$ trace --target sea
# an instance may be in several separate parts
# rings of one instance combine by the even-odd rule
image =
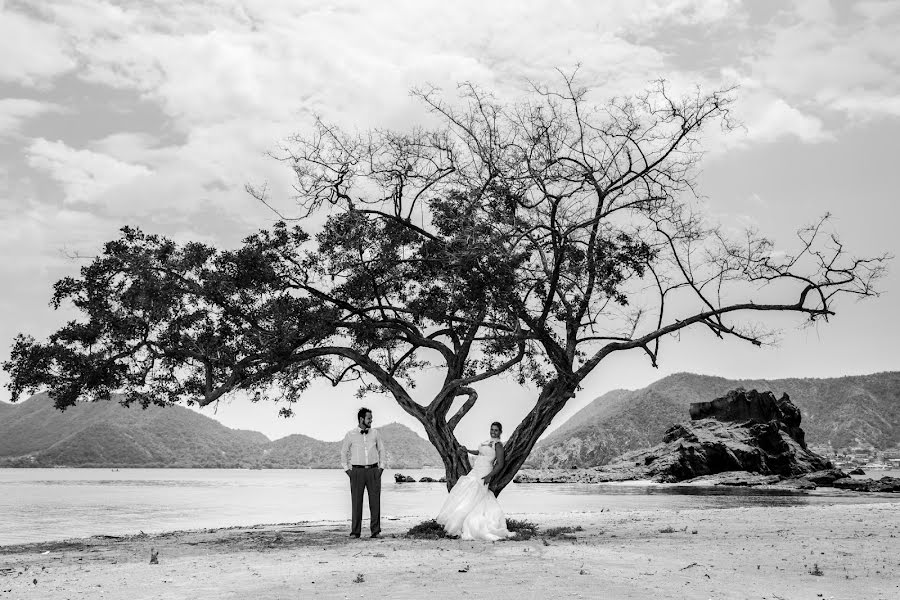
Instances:
[[[309,521],[349,521],[350,507],[348,477],[340,470],[151,469],[106,469],[53,468],[49,469],[0,469],[0,546],[102,535],[112,536],[182,530]],[[602,484],[511,484],[498,496],[507,516],[609,511],[651,511],[665,509],[717,509],[739,507],[892,502],[900,500],[899,494],[867,494],[824,488],[806,492],[741,488],[682,486],[624,483]],[[447,494],[445,483],[395,483],[394,470],[383,473],[382,518],[434,517]],[[436,479],[444,474],[440,469],[402,470],[417,479],[426,476]],[[868,476],[877,479],[885,475],[900,477],[900,470],[871,472]]]

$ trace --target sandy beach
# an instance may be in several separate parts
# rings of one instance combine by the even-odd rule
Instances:
[[[900,502],[896,503],[703,510],[680,510],[514,515],[510,518],[531,520],[544,529],[567,526],[584,528],[570,537],[541,537],[496,543],[407,539],[403,534],[422,517],[386,518],[382,539],[349,539],[345,522],[309,522],[121,537],[105,537],[0,547],[0,599],[60,599],[115,598],[139,599],[248,598],[259,600],[290,598],[637,598],[874,599],[900,599]],[[149,564],[151,548],[158,550],[158,564]]]

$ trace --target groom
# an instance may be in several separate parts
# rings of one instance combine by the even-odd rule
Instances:
[[[366,408],[360,408],[358,412],[358,426],[347,433],[342,443],[340,459],[342,467],[350,478],[352,509],[352,523],[350,537],[360,538],[361,529],[363,490],[368,492],[371,538],[378,538],[381,530],[380,517],[380,504],[381,476],[386,464],[386,456],[382,436],[378,430],[371,428],[372,412]]]

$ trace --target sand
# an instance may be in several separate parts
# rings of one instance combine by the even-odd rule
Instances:
[[[900,599],[900,501],[892,503],[800,506],[793,507],[507,515],[533,521],[542,527],[581,526],[572,538],[541,538],[493,543],[452,540],[412,540],[403,534],[423,517],[387,518],[382,539],[349,539],[347,522],[311,522],[183,532],[118,538],[96,538],[0,547],[0,599],[167,598],[249,598],[255,600],[293,598],[543,598],[830,599]],[[151,547],[158,550],[158,564],[149,564]]]

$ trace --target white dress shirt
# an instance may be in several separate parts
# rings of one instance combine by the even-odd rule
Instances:
[[[380,468],[386,468],[386,455],[381,433],[376,428],[370,428],[367,434],[362,434],[360,428],[355,427],[346,434],[342,444],[340,457],[342,469],[346,471],[353,465],[359,465],[363,466],[377,463]]]

